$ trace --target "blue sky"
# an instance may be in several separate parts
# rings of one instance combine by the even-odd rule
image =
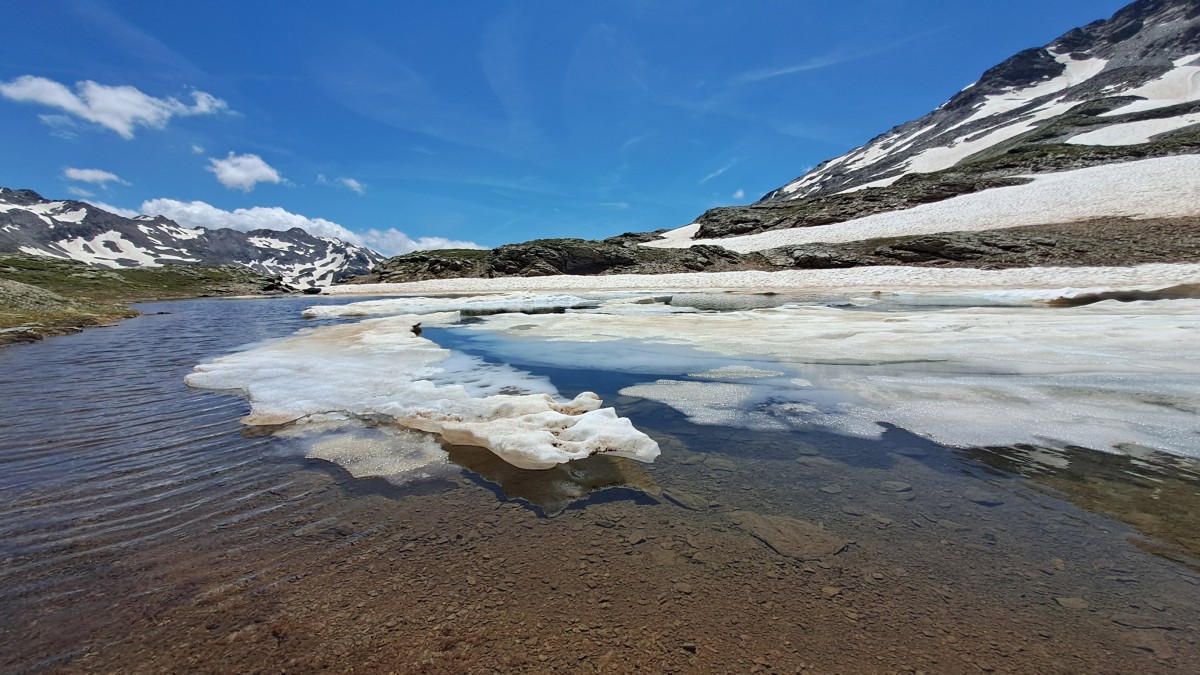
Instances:
[[[129,210],[156,210],[191,225],[279,228],[297,224],[323,234],[343,234],[389,253],[461,242],[490,246],[550,236],[600,237],[683,225],[712,206],[749,203],[817,164],[934,108],[991,66],[1023,48],[1043,45],[1069,29],[1110,15],[1126,3],[1107,0],[894,0],[742,2],[613,1],[339,2],[57,2],[23,3],[0,27],[0,186],[32,188],[51,198],[81,197]]]

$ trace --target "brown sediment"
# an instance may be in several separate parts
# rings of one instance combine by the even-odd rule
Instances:
[[[131,339],[155,325],[148,318],[79,337],[78,344],[50,343],[0,353],[0,387],[7,416],[0,425],[0,671],[103,672],[623,672],[1179,672],[1200,661],[1200,577],[1174,554],[1195,547],[1200,524],[1195,463],[1149,456],[1123,459],[1079,449],[994,448],[958,452],[891,429],[880,441],[694,426],[654,402],[616,396],[610,400],[659,442],[663,454],[650,466],[598,457],[606,470],[536,474],[489,466],[487,456],[454,456],[473,473],[394,487],[299,457],[285,437],[244,433],[235,420],[246,412],[242,398],[186,391],[178,379],[203,354],[226,352],[228,345]],[[852,544],[797,557],[770,547],[773,534],[742,529],[752,522],[783,523]],[[72,356],[83,347],[89,363],[104,363],[105,378],[83,379]],[[578,498],[553,519],[504,497],[559,505]],[[643,491],[635,498],[628,490],[586,490],[625,484]],[[166,324],[158,331],[189,335]]]
[[[677,486],[720,497],[708,511],[690,511],[673,504],[599,503],[547,520],[474,484],[422,497],[349,491],[354,479],[311,470],[295,472],[286,488],[243,495],[237,518],[188,526],[147,541],[119,532],[109,546],[89,545],[86,557],[63,553],[22,580],[32,596],[55,589],[31,604],[17,600],[3,622],[4,670],[50,666],[62,672],[285,671],[474,672],[496,669],[524,672],[790,672],[806,668],[822,672],[1111,671],[1171,672],[1198,658],[1195,577],[1137,559],[1137,550],[1110,550],[1090,522],[1020,498],[986,508],[939,488],[939,476],[910,461],[881,471],[854,469],[838,461],[785,463],[741,458],[733,472],[667,460],[662,468]],[[841,554],[826,553],[807,563],[779,553],[730,522],[747,509],[769,519],[778,508],[808,514],[857,544]],[[900,475],[913,486],[913,501],[879,488],[877,477]],[[824,495],[813,488],[838,474],[849,488],[842,495]],[[1022,538],[1039,529],[1041,540],[1036,546]],[[784,474],[790,486],[768,477]]]

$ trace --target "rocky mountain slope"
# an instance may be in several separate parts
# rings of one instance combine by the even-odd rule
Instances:
[[[79,261],[95,266],[113,268],[172,265],[207,266],[238,265],[269,276],[278,276],[288,286],[299,287],[329,284],[349,276],[365,274],[383,257],[374,251],[332,238],[315,237],[299,227],[287,231],[261,230],[245,232],[229,229],[186,228],[164,217],[122,217],[81,201],[51,201],[32,191],[0,188],[0,252],[17,252]]]
[[[904,176],[940,171],[971,160],[996,155],[1025,143],[1064,143],[1076,145],[1133,146],[1200,123],[1200,0],[1138,0],[1107,19],[1071,31],[1044,47],[1025,50],[985,72],[980,79],[925,116],[896,127],[853,151],[825,162],[799,178],[765,196],[759,203],[772,203],[891,185]]]
[[[1069,32],[1047,46],[1023,51],[984,73],[980,79],[929,114],[895,128],[844,155],[825,162],[749,206],[713,208],[697,219],[686,235],[694,243],[780,230],[830,225],[1029,182],[1028,176],[1200,152],[1200,0],[1138,0],[1109,18]],[[1198,181],[1190,175],[1172,177],[1179,190],[1192,190]],[[1138,215],[1114,212],[1096,217]]]

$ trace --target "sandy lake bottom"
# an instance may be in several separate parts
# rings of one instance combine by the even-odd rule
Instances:
[[[566,397],[590,389],[660,444],[662,455],[651,464],[601,456],[546,471],[516,470],[480,448],[449,447],[447,465],[423,478],[392,482],[312,457],[315,439],[242,427],[249,405],[239,396],[188,389],[182,380],[195,366],[250,343],[340,321],[300,319],[304,305],[351,300],[306,299],[199,300],[142,305],[147,315],[115,326],[0,351],[0,670],[7,672],[311,671],[420,672],[1179,672],[1200,661],[1200,467],[1194,458],[1152,451],[1128,455],[1023,444],[959,449],[890,426],[877,438],[850,436],[819,428],[753,428],[701,423],[658,399],[620,394],[657,378],[606,368],[603,359],[570,368],[503,360],[550,382]],[[463,329],[434,327],[426,335],[441,345],[492,359],[500,347]],[[387,429],[365,425],[353,432],[377,446],[391,442]]]

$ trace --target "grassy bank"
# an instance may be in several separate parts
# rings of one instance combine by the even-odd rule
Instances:
[[[0,344],[37,340],[47,336],[79,331],[84,327],[108,324],[137,314],[127,303],[160,299],[276,293],[283,290],[276,280],[248,269],[234,266],[206,267],[169,266],[122,269],[96,269],[81,262],[20,254],[0,253]]]

